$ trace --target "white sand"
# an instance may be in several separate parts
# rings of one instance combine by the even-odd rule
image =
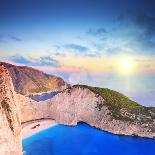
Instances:
[[[38,120],[30,122],[29,122],[22,124],[22,137],[23,139],[27,138],[32,135],[37,133],[47,128],[57,125],[57,123],[53,120],[49,119],[45,119],[43,120]]]

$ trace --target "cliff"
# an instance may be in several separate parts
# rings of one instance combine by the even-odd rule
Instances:
[[[12,79],[13,84],[16,92],[21,94],[25,95],[42,92],[48,91],[61,90],[66,88],[69,86],[62,78],[51,75],[46,74],[38,70],[34,69],[30,67],[24,66],[17,66],[10,64],[2,62],[0,64],[6,67],[8,70]]]
[[[116,134],[129,135],[133,135],[153,138],[155,135],[155,108],[150,108],[144,107],[135,102],[132,101],[125,96],[117,92],[107,89],[90,87],[88,86],[74,86],[61,92],[49,100],[45,101],[38,102],[34,101],[27,97],[26,98],[20,95],[18,97],[19,102],[23,104],[20,104],[22,122],[38,119],[45,118],[51,118],[56,120],[60,124],[72,125],[76,125],[79,121],[85,122],[94,127]]]
[[[0,154],[3,155],[20,155],[22,154],[21,137],[21,128],[19,114],[16,100],[15,95],[14,89],[10,77],[9,73],[6,68],[2,65],[0,65]]]
[[[20,74],[28,76],[27,70],[31,71],[33,76],[30,76],[26,78],[27,82],[33,81],[33,77],[37,78],[37,72],[39,77],[41,73],[45,77],[47,75],[41,72],[28,68],[24,67],[24,68],[17,67],[17,71],[20,68],[20,70],[15,73],[11,74],[9,67],[3,64],[0,64],[0,155],[18,155],[22,154],[21,138],[21,123],[34,120],[46,118],[50,118],[56,120],[57,123],[68,125],[77,125],[77,123],[81,121],[87,123],[93,127],[116,134],[126,135],[130,135],[146,137],[155,138],[155,108],[151,107],[145,107],[138,104],[122,94],[112,90],[108,89],[93,87],[82,85],[71,86],[66,88],[67,84],[65,82],[59,87],[64,86],[65,89],[61,88],[52,98],[42,101],[36,101],[32,99],[26,95],[22,95],[22,93],[18,93],[19,90],[15,92],[14,89],[19,82],[21,86],[18,88],[24,88],[24,78],[18,75]],[[31,89],[26,87],[26,91],[30,92]],[[20,79],[21,81],[16,80]]]

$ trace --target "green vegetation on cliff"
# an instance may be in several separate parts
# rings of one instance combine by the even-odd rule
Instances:
[[[101,96],[104,100],[104,102],[98,103],[97,102],[97,107],[96,107],[100,112],[102,107],[105,103],[107,105],[108,109],[112,112],[112,116],[116,119],[120,119],[126,121],[133,121],[138,118],[136,117],[139,115],[147,116],[151,118],[151,111],[155,109],[150,107],[145,107],[141,105],[136,102],[133,101],[126,96],[118,92],[105,88],[93,87],[85,85],[75,85],[74,87],[86,88],[90,90],[96,94],[96,95]],[[124,115],[121,114],[121,109],[122,111],[124,110],[126,114]],[[149,119],[143,119],[144,122],[151,120]],[[128,113],[131,116],[127,116]]]
[[[6,115],[6,117],[7,119],[11,130],[13,131],[13,126],[11,116],[11,110],[9,104],[5,101],[7,100],[3,100],[1,103],[2,108],[3,108]]]

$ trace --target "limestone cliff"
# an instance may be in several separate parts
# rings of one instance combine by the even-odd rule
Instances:
[[[122,94],[108,89],[80,85],[68,87],[68,84],[66,89],[59,91],[50,99],[43,101],[38,102],[34,100],[27,96],[21,94],[14,91],[14,88],[17,83],[12,81],[17,78],[18,74],[20,71],[13,75],[16,77],[12,76],[6,65],[0,64],[0,155],[22,155],[21,136],[21,126],[20,124],[28,121],[40,119],[44,118],[48,118],[55,119],[57,123],[68,125],[75,125],[81,121],[87,123],[92,126],[100,129],[106,131],[116,134],[131,135],[154,138],[155,136],[155,108],[151,107],[146,107],[142,106],[135,102],[131,100]],[[30,70],[36,72],[35,78],[37,78],[37,70]],[[22,82],[21,83],[21,87],[25,88]],[[22,70],[23,73],[26,70]]]
[[[15,94],[11,79],[10,78],[9,72],[7,70],[3,65],[0,65],[0,154],[3,155],[20,155],[22,154],[21,137],[21,128],[20,121],[17,104],[15,96]]]
[[[17,66],[10,64],[2,62],[0,64],[3,64],[8,70],[12,79],[13,84],[16,92],[17,92],[24,95],[36,93],[48,91],[57,90],[61,90],[66,88],[69,86],[62,78],[51,75],[46,74],[38,70],[34,69],[30,67],[24,66]]]
[[[85,122],[97,128],[116,134],[131,135],[135,135],[145,137],[149,137],[153,138],[155,135],[155,108],[147,108],[140,105],[132,101],[125,96],[121,94],[111,90],[106,89],[96,88],[85,86],[73,86],[63,91],[55,96],[51,99],[46,101],[38,102],[34,101],[27,97],[21,96],[23,95],[18,95],[18,100],[20,104],[21,118],[22,122],[38,119],[45,118],[50,118],[55,119],[58,123],[62,124],[71,125],[76,125],[79,121]],[[96,91],[100,89],[106,93],[103,95]],[[107,99],[108,94],[113,101],[109,102],[109,96]]]
[[[85,86],[75,86],[66,90],[51,100],[53,106],[55,105],[54,109],[56,109],[58,114],[56,120],[61,123],[71,124],[75,125],[78,121],[82,121],[87,123],[91,125],[106,131],[117,134],[130,135],[136,135],[146,137],[155,137],[155,108],[147,108],[140,105],[132,101],[125,96],[112,90],[100,88],[96,88]]]
[[[16,94],[16,98],[19,104],[20,114],[21,123],[22,123],[34,120],[48,118],[52,118],[50,117],[52,112],[50,109],[50,105],[52,105],[47,101],[38,102],[28,97],[26,97],[20,94]]]

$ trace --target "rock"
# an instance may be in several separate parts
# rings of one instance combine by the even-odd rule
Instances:
[[[37,102],[27,97],[18,94],[17,98],[20,106],[21,116],[21,122],[25,122],[38,119],[47,118],[55,119],[57,123],[61,124],[70,125],[77,125],[77,123],[81,121],[86,123],[92,126],[100,129],[106,131],[116,134],[127,135],[136,135],[144,137],[148,137],[153,138],[155,135],[154,116],[148,119],[147,112],[148,108],[142,107],[131,101],[132,108],[144,108],[146,115],[144,115],[139,119],[139,114],[134,114],[130,114],[129,108],[127,109],[123,107],[123,110],[116,109],[122,112],[118,114],[113,112],[105,99],[100,95],[88,88],[90,87],[81,86],[73,86],[63,91],[52,98],[50,100]],[[147,119],[147,125],[143,126]],[[122,99],[126,98],[125,96],[121,96]],[[116,118],[114,114],[118,115]],[[135,117],[131,117],[131,115],[134,115]],[[116,96],[121,94],[115,94]],[[128,112],[128,115],[125,114]]]
[[[68,87],[69,86],[62,78],[46,74],[38,70],[34,69],[30,67],[24,66],[17,66],[10,64],[2,62],[0,64],[4,65],[8,70],[12,79],[14,87],[16,92],[24,95],[28,95],[30,94],[42,92],[56,90],[62,90]]]
[[[14,89],[10,77],[9,73],[6,68],[2,65],[0,65],[0,154],[3,155],[20,155],[22,154],[21,137],[21,127],[18,109],[16,100],[15,95]]]
[[[111,133],[125,135],[138,136],[154,138],[155,136],[155,108],[151,107],[146,107],[142,106],[135,102],[131,100],[122,94],[112,90],[108,89],[93,87],[82,85],[70,86],[63,81],[61,85],[57,84],[55,88],[60,89],[51,99],[40,101],[36,101],[32,99],[32,96],[28,97],[26,92],[30,93],[32,88],[34,83],[36,84],[40,81],[41,87],[44,83],[47,87],[46,88],[52,89],[54,88],[46,85],[49,81],[44,81],[48,77],[50,80],[50,77],[39,71],[25,67],[17,67],[11,66],[12,69],[2,63],[0,66],[0,155],[22,155],[21,136],[21,123],[46,118],[50,118],[56,120],[57,123],[62,124],[74,126],[79,122],[84,122],[92,126]],[[25,87],[25,81],[30,84],[32,83],[32,87],[30,85]],[[28,76],[29,71],[31,71],[31,75]],[[44,77],[43,81],[39,80]],[[34,82],[34,78],[38,80]],[[37,84],[35,88],[39,88]],[[23,77],[19,76],[21,73]],[[16,91],[14,91],[14,86]],[[46,92],[42,92],[43,94]]]

